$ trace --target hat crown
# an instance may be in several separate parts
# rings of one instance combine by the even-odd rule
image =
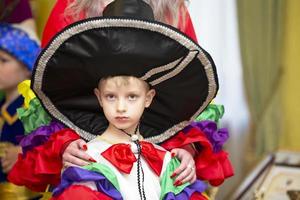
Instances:
[[[103,12],[103,16],[106,17],[132,17],[142,19],[150,20],[154,20],[154,16],[152,8],[145,2],[142,0],[115,0],[106,7]]]

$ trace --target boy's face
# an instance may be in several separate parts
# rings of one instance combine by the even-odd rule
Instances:
[[[30,77],[30,73],[28,69],[24,66],[12,56],[4,51],[0,50],[0,90],[2,90],[6,91],[16,89],[18,84],[29,77]]]
[[[99,102],[103,109],[105,115],[110,124],[114,125],[116,128],[126,130],[132,132],[136,126],[139,122],[145,108],[149,107],[155,94],[154,89],[150,90],[146,88],[145,83],[138,79],[131,76],[126,84],[117,84],[117,82],[114,78],[110,78],[99,84],[98,88],[95,89],[95,93],[97,97]]]

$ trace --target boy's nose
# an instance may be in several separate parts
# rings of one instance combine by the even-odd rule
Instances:
[[[125,112],[126,110],[126,104],[124,100],[119,100],[117,106],[117,111],[120,112]]]

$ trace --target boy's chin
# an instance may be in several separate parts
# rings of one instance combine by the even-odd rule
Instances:
[[[130,129],[134,130],[135,126],[133,126],[126,124],[114,124],[114,126],[118,129],[127,131],[125,130],[132,130]]]

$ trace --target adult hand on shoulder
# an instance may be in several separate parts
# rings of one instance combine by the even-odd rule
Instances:
[[[20,146],[8,145],[10,146],[7,146],[5,150],[4,149],[5,154],[1,159],[2,170],[4,173],[8,173],[12,168],[13,166],[16,162],[18,158],[18,154],[23,152]]]
[[[192,155],[187,150],[179,148],[176,148],[171,150],[172,157],[176,156],[181,162],[180,166],[174,171],[171,177],[172,178],[176,178],[174,181],[174,185],[177,186],[181,185],[187,182],[193,183],[197,180],[196,179],[195,162]]]
[[[62,155],[63,165],[64,167],[77,166],[83,166],[87,165],[91,162],[96,162],[95,160],[86,153],[87,149],[87,144],[84,140],[80,139],[79,139],[72,142],[67,146]]]

